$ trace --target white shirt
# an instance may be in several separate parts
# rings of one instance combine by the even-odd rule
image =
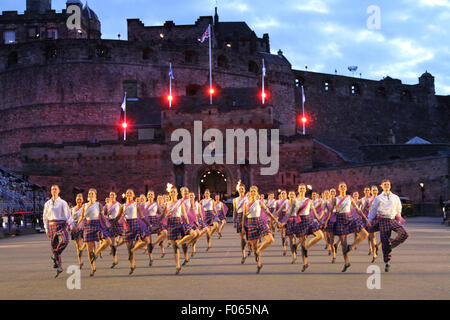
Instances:
[[[128,205],[124,204],[124,215],[127,220],[130,219],[137,219],[138,217],[137,208],[137,204],[136,202],[132,202],[132,203]]]
[[[260,200],[256,200],[251,206],[249,206],[247,213],[247,217],[250,218],[257,218],[261,216],[261,207]]]
[[[115,219],[117,216],[119,212],[120,208],[120,203],[116,201],[115,203],[111,205],[112,204],[107,204],[105,207],[106,211],[106,215],[107,215],[109,219]]]
[[[153,202],[152,204],[146,206],[145,208],[149,216],[155,216],[157,215],[158,207],[157,202]]]
[[[338,214],[349,213],[351,210],[351,197],[347,195],[341,203],[341,198],[338,196],[336,196],[336,207],[335,205],[336,213]]]
[[[182,210],[182,200],[178,200],[176,203],[169,207],[169,212],[170,216],[174,217],[181,218]]]
[[[100,212],[100,204],[97,202],[89,206],[89,204],[85,204],[85,216],[87,221],[96,220],[100,219],[99,218]]]
[[[384,218],[394,219],[397,215],[401,215],[401,211],[402,207],[401,202],[399,197],[391,192],[387,195],[383,192],[375,198],[371,207],[370,212],[368,218],[370,222],[377,216],[377,214]]]
[[[304,212],[299,212],[299,215],[302,216],[308,216],[310,213],[311,205],[311,201],[308,201],[308,203],[303,211]],[[294,210],[296,212],[304,205],[305,201],[309,200],[309,198],[305,198],[302,200],[296,199],[296,206]]]
[[[202,200],[202,204],[204,208],[205,211],[212,211],[213,209],[213,202],[212,198],[208,198],[210,199],[206,199]]]
[[[244,207],[248,201],[248,199],[247,197],[243,197],[243,198],[238,197],[234,199],[237,201],[235,201],[236,211],[238,213],[242,213],[244,208]]]
[[[75,224],[79,219],[80,217],[82,212],[83,206],[81,206],[77,211],[75,206],[74,208],[73,206],[72,211],[72,218]]]
[[[59,197],[54,201],[51,199],[46,202],[44,206],[43,218],[44,226],[47,233],[48,231],[49,220],[60,220],[67,221],[73,228],[74,226],[73,220],[71,216],[70,209],[66,201]]]

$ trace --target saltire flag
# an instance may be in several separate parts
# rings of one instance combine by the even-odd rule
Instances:
[[[174,79],[173,73],[172,70],[171,65],[170,63],[169,70],[169,75],[170,79]]]
[[[201,39],[201,43],[203,43],[205,39],[210,37],[210,26],[209,24],[206,30],[203,34]]]

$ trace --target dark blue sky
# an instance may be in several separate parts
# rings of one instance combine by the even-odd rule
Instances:
[[[281,49],[292,64],[294,68],[303,69],[306,63],[310,71],[333,73],[336,68],[341,75],[351,75],[347,68],[351,65],[358,66],[357,77],[361,71],[363,78],[378,80],[385,76],[401,79],[403,83],[416,84],[420,75],[427,70],[435,76],[437,94],[450,95],[450,0],[361,0],[357,1],[343,0],[217,0],[220,21],[245,21],[261,37],[263,33],[269,33],[272,53]],[[193,24],[200,15],[214,15],[215,0],[89,0],[89,5],[98,15],[102,24],[102,37],[116,39],[119,31],[125,40],[127,33],[126,18],[139,18],[147,25],[161,25],[167,20],[173,20],[175,24]],[[365,23],[371,14],[365,13],[370,5],[377,5],[381,11],[381,26],[379,30],[369,29]],[[13,10],[24,11],[26,0],[1,0],[0,10]],[[52,8],[60,12],[65,6],[66,0],[52,0]]]

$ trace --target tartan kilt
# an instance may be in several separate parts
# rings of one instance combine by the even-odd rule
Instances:
[[[278,219],[281,223],[285,218],[286,216],[286,212],[281,211],[279,214]]]
[[[237,212],[236,212],[234,227],[236,228],[237,232],[237,233],[241,233],[242,223],[242,214],[244,213],[240,212],[241,213]]]
[[[113,226],[112,221],[113,223],[114,219],[110,219],[111,226],[111,234],[113,237],[122,236],[124,233],[123,227],[118,220]]]
[[[224,210],[219,210],[218,213],[218,217],[219,221],[225,220],[226,219],[225,215]]]
[[[125,231],[124,236],[124,241],[134,241],[142,238],[145,237],[145,233],[149,234],[148,230],[143,230],[142,226],[140,223],[139,219],[135,218],[137,219],[128,219],[126,220],[129,227],[128,230]]]
[[[334,234],[339,236],[342,235],[346,235],[360,232],[363,228],[363,224],[362,226],[361,222],[356,219],[354,219],[352,214],[353,213],[350,212],[346,213],[340,213],[336,215],[336,220],[334,230]]]
[[[322,230],[326,231],[324,232],[333,233],[334,235],[335,229],[335,223],[337,223],[330,220],[332,219],[330,219],[327,224],[326,228]]]
[[[317,231],[321,229],[321,225],[313,218],[309,215],[305,215],[307,216],[301,216],[301,220],[300,222],[296,224],[296,228],[295,233],[298,237],[310,235]]]
[[[184,234],[183,222],[182,222],[181,218],[177,217],[170,217],[169,216],[167,225],[168,235],[168,240],[180,240],[183,238]]]
[[[147,217],[149,224],[150,222],[151,228],[151,234],[158,234],[162,229],[161,224],[158,223],[158,218],[155,214],[155,216],[149,216]]]
[[[375,220],[377,220],[376,222],[376,226],[378,226],[380,233],[390,231],[396,227],[402,226],[394,219],[379,217],[377,217],[374,221],[373,225],[375,224]]]
[[[291,236],[296,234],[296,222],[294,217],[290,217],[286,222],[286,236]]]
[[[109,232],[101,227],[100,221],[98,220],[87,220],[85,224],[84,230],[83,237],[84,242],[92,242],[99,241],[106,238],[111,236]]]
[[[61,236],[66,240],[64,241],[68,241],[69,239],[68,231],[66,222],[62,223],[49,223],[48,227],[48,231],[49,239],[52,240],[56,237],[54,236]]]
[[[270,231],[267,224],[259,217],[255,218],[248,218],[247,221],[248,221],[247,228],[247,239],[251,241],[252,240],[256,240],[261,238],[271,233],[270,232]]]
[[[199,214],[198,216],[197,214],[197,221],[194,221],[194,229],[198,229],[201,230],[207,227],[208,227]]]
[[[206,212],[205,210],[205,222],[208,226],[212,226],[214,223],[219,221],[219,218],[213,213],[215,212],[211,210],[207,210]]]
[[[191,230],[195,230],[195,228],[196,228],[194,224],[186,223],[188,222],[183,222],[183,231],[185,235],[188,235],[189,234]]]
[[[83,233],[84,233],[83,229],[77,228],[71,231],[71,239],[73,240],[77,240],[81,238],[83,238]]]

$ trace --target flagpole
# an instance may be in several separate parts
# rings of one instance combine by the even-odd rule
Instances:
[[[303,121],[305,116],[304,111],[304,103],[305,99],[304,96],[304,89],[302,84],[302,119],[303,131],[303,135],[305,135],[305,122]]]
[[[125,93],[125,98],[124,96],[125,102],[124,117],[124,121],[125,125],[124,130],[124,141],[126,141],[126,131],[127,127],[126,114],[126,91]]]
[[[211,36],[212,38],[211,29],[211,25],[210,23],[208,27],[209,39],[209,65],[210,73],[209,71],[210,77],[210,104],[212,104],[212,91],[211,93],[212,85],[212,70],[211,53]]]
[[[264,72],[265,67],[264,63],[264,59],[262,59],[263,68],[262,73],[262,104],[266,103],[265,102],[265,98],[264,83],[264,76],[265,70]]]
[[[169,75],[169,107],[170,109],[172,105],[172,101],[171,86],[171,81],[172,77],[173,76]],[[171,69],[171,63],[169,63],[170,67],[170,71]]]

